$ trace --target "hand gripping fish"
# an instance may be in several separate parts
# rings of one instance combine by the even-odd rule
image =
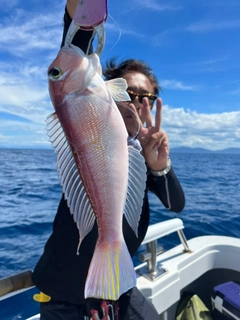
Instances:
[[[91,230],[96,218],[98,227],[98,238],[88,273],[85,285],[85,297],[92,297],[109,300],[118,300],[121,294],[133,287],[136,283],[136,277],[132,261],[123,238],[122,227],[123,213],[136,235],[144,195],[146,176],[146,168],[144,159],[138,150],[127,146],[127,133],[124,122],[114,100],[124,101],[129,100],[126,90],[127,86],[125,79],[116,79],[104,82],[100,75],[101,67],[97,54],[86,55],[77,47],[72,45],[68,47],[63,47],[48,69],[49,91],[55,112],[46,119],[49,139],[57,155],[57,168],[64,194],[71,212],[79,230],[79,246],[84,238]]]

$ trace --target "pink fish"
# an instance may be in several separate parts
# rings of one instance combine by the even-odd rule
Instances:
[[[133,287],[136,283],[136,277],[132,261],[123,238],[122,227],[123,213],[136,234],[141,211],[146,179],[146,169],[144,160],[139,151],[127,146],[127,132],[123,120],[114,100],[123,101],[130,100],[125,90],[127,86],[125,79],[117,79],[106,82],[100,77],[101,67],[97,54],[86,55],[77,47],[72,45],[68,47],[63,47],[48,69],[49,91],[55,112],[47,118],[47,125],[48,135],[57,155],[57,166],[60,180],[68,205],[79,230],[79,247],[83,238],[91,231],[96,218],[98,227],[98,238],[88,273],[85,285],[85,297],[92,297],[117,301],[121,294]]]

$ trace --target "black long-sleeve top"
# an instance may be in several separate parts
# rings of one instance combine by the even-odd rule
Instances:
[[[33,280],[36,286],[43,292],[56,300],[79,304],[84,304],[84,288],[88,270],[95,246],[98,234],[97,224],[95,223],[91,232],[85,237],[80,246],[79,255],[76,254],[77,247],[79,239],[79,232],[67,205],[63,195],[54,220],[52,233],[45,246],[44,251],[33,272]],[[184,208],[185,202],[184,194],[180,184],[172,168],[165,176],[157,177],[152,174],[150,169],[148,168],[147,182],[141,215],[138,228],[138,238],[128,224],[125,217],[123,217],[123,232],[126,243],[131,256],[135,254],[145,236],[149,223],[150,211],[149,213],[148,191],[153,192],[161,201],[166,208],[174,212],[180,212]],[[73,44],[78,45],[85,51],[91,38],[91,32],[82,31],[78,31],[73,40]],[[66,35],[67,30],[71,21],[66,11],[65,13],[64,22],[63,42]]]

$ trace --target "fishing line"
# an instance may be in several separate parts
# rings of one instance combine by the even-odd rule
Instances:
[[[118,37],[114,44],[113,44],[107,52],[103,52],[105,53],[101,55],[101,59],[103,58],[113,50],[113,49],[118,43],[119,42],[122,35],[121,29],[119,25],[115,19],[110,15],[108,13],[108,17],[110,17],[112,19],[116,26],[118,30]]]
[[[119,25],[115,19],[110,15],[109,16],[115,23],[118,29],[119,33],[119,35],[117,40],[113,46],[111,47],[109,51],[111,51],[117,44],[120,40],[122,34],[121,29]]]

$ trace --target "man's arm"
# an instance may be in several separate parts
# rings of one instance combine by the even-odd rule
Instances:
[[[181,212],[184,208],[185,204],[185,198],[184,193],[179,181],[174,172],[172,167],[169,172],[165,176],[157,177],[153,175],[148,168],[148,174],[149,172],[147,183],[149,190],[155,194],[161,201],[165,207],[169,210],[177,213]]]

